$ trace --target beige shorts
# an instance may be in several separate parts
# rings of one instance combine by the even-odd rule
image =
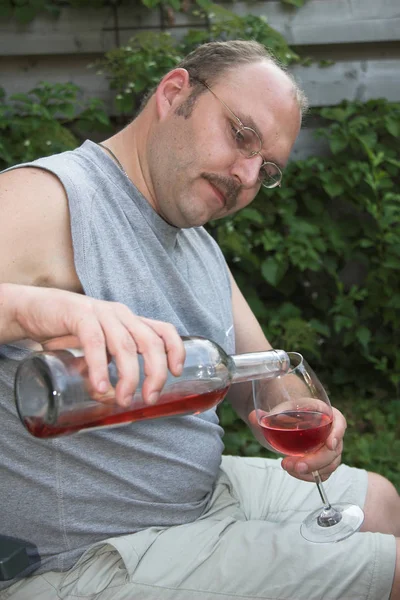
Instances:
[[[389,598],[395,565],[396,550],[394,536],[361,532],[337,544],[315,544],[307,542],[300,536],[299,526],[305,515],[318,507],[320,500],[314,484],[299,482],[281,469],[279,460],[252,458],[224,457],[219,478],[207,512],[195,522],[170,528],[152,528],[138,533],[107,540],[90,548],[71,570],[65,573],[48,572],[17,583],[0,594],[1,600],[53,600],[57,599],[144,600],[385,600]],[[367,485],[367,472],[341,466],[324,485],[331,502],[344,500],[364,505]]]

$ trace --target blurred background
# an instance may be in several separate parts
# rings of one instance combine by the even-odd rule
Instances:
[[[0,168],[73,148],[88,138],[99,142],[133,118],[144,94],[185,54],[202,42],[219,39],[254,39],[264,44],[293,74],[307,95],[311,104],[280,189],[262,190],[252,205],[233,217],[210,224],[209,230],[218,241],[241,288],[274,347],[302,352],[318,373],[328,389],[333,404],[344,412],[348,421],[344,459],[351,464],[383,473],[400,489],[400,218],[400,5],[398,0],[264,0],[213,3],[207,0],[0,0]],[[218,410],[225,429],[226,454],[267,455],[224,402]]]

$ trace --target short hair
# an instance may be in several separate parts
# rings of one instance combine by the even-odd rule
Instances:
[[[295,96],[302,114],[306,112],[308,108],[307,98],[293,77],[265,46],[258,42],[246,40],[233,40],[229,41],[213,41],[201,45],[191,52],[177,64],[175,68],[183,68],[188,71],[190,84],[194,89],[185,103],[185,107],[179,114],[186,116],[190,116],[196,100],[200,94],[205,92],[205,87],[199,82],[205,82],[211,85],[220,79],[227,71],[232,70],[241,65],[265,61],[270,62],[286,73],[287,77],[291,80]],[[140,109],[141,111],[155,90],[153,88],[142,101]]]

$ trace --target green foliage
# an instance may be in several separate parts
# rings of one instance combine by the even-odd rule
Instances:
[[[329,379],[338,384],[354,381],[353,364],[362,372],[361,385],[366,389],[382,378],[391,393],[397,392],[400,381],[400,296],[398,282],[400,262],[400,163],[397,158],[397,133],[400,126],[400,106],[380,99],[364,103],[343,102],[339,107],[321,109],[320,113],[327,124],[316,132],[328,141],[332,153],[326,157],[311,158],[289,164],[282,188],[270,191],[262,190],[252,206],[232,218],[213,224],[213,229],[245,293],[269,336],[277,344],[288,348],[288,343],[310,356],[321,368],[329,364]]]
[[[372,396],[356,397],[353,391],[351,396],[345,397],[341,400],[341,407],[347,418],[348,426],[345,439],[344,460],[349,464],[369,470],[377,471],[393,482],[396,487],[400,492],[400,475],[398,466],[400,453],[400,400],[388,397],[384,391],[374,388]]]
[[[178,45],[169,33],[161,33],[143,32],[132,38],[126,46],[109,51],[104,58],[95,63],[100,73],[105,72],[109,78],[111,89],[116,90],[116,108],[123,114],[131,114],[137,111],[144,94],[158,83],[160,79],[168,70],[173,69],[181,59]]]
[[[100,131],[109,128],[109,120],[99,100],[93,99],[86,103],[79,101],[80,91],[78,87],[71,83],[63,84],[52,84],[43,82],[26,94],[14,94],[7,100],[4,89],[0,88],[0,169],[22,162],[30,161],[40,156],[46,156],[66,150],[74,149],[85,134],[90,131],[96,130]],[[81,133],[74,134],[74,128]]]
[[[176,12],[187,12],[192,8],[197,8],[208,10],[212,3],[208,0],[0,0],[0,19],[6,19],[13,18],[19,23],[24,25],[29,23],[37,17],[43,14],[51,15],[55,17],[59,16],[63,7],[69,6],[75,9],[79,9],[83,10],[87,8],[117,7],[122,4],[124,5],[131,4],[135,7],[139,4],[146,9],[153,10],[158,9],[162,11],[170,23],[174,22]],[[306,0],[281,0],[283,5],[290,5],[297,8],[302,7]]]
[[[201,6],[205,0],[198,0],[198,5],[196,0],[85,0],[0,0],[0,19],[6,19],[13,18],[21,24],[27,24],[37,17],[45,14],[57,17],[61,14],[63,7],[71,7],[75,9],[82,10],[89,8],[115,7],[130,4],[135,8],[140,4],[144,9],[153,10],[157,9],[162,11],[172,23],[176,12],[186,12],[192,7]]]
[[[281,0],[282,3],[293,7],[299,8],[303,6],[305,4],[306,0]]]
[[[288,45],[284,37],[268,25],[267,17],[257,17],[250,14],[240,16],[229,10],[219,5],[208,0],[198,0],[209,20],[210,26],[208,31],[190,31],[184,40],[182,46],[182,53],[185,54],[198,45],[207,41],[237,39],[257,41],[267,47],[280,61],[283,65],[293,64],[302,60]]]
[[[30,22],[39,14],[44,13],[55,15],[58,15],[60,7],[56,3],[51,0],[1,0],[0,5],[0,19],[6,19],[13,18],[22,25],[24,25]]]
[[[399,284],[400,260],[400,163],[398,159],[398,134],[400,127],[400,105],[382,100],[363,102],[344,102],[338,106],[318,111],[325,122],[316,134],[326,139],[330,149],[330,155],[291,163],[287,169],[281,189],[261,192],[250,208],[234,217],[213,224],[213,230],[246,297],[275,346],[303,352],[326,381],[334,404],[351,415],[347,458],[370,469],[374,465],[399,482],[396,472],[399,454],[398,423],[400,376],[400,292]],[[236,437],[233,447],[241,441]],[[390,442],[391,456],[387,451]]]
[[[266,19],[249,15],[241,17],[222,7],[206,0],[197,0],[207,14],[211,22],[209,30],[192,30],[179,42],[167,33],[143,32],[131,38],[127,45],[107,52],[96,64],[99,73],[105,73],[109,79],[111,88],[116,92],[116,109],[125,115],[131,115],[136,113],[146,92],[155,86],[166,72],[176,66],[181,58],[200,44],[213,40],[244,39],[255,40],[263,44],[284,64],[292,64],[300,61],[300,57],[290,49],[283,37],[268,25]]]

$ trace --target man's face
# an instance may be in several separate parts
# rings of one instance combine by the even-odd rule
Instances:
[[[267,61],[241,66],[228,72],[211,87],[217,98],[206,89],[198,98],[190,116],[186,118],[179,115],[179,108],[191,93],[191,88],[186,84],[174,98],[169,111],[153,128],[148,147],[148,161],[154,207],[164,219],[177,227],[189,227],[202,225],[211,220],[224,217],[245,207],[253,200],[260,188],[258,176],[263,159],[277,164],[283,170],[299,131],[301,119],[299,106],[294,94],[292,82],[276,67]],[[250,158],[245,157],[238,151],[235,138],[238,125],[233,116],[218,98],[222,100],[244,125],[256,129],[262,140],[261,154]]]

